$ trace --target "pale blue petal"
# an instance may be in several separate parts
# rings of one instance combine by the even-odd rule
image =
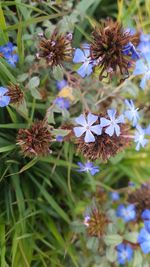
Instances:
[[[86,129],[83,127],[74,127],[73,130],[75,134],[76,137],[80,137],[85,131],[86,133]]]
[[[116,123],[124,123],[125,122],[124,117],[124,115],[120,115],[116,120]]]
[[[105,131],[105,134],[106,132],[109,136],[113,136],[115,128],[113,125],[111,125],[108,127],[107,128]]]
[[[116,110],[114,109],[109,109],[107,112],[109,117],[111,118],[109,119],[114,119],[116,114]]]
[[[102,119],[101,117],[100,122],[101,127],[106,127],[106,126],[110,125],[110,120],[103,118]]]
[[[94,115],[90,113],[89,113],[87,117],[87,122],[88,126],[91,126],[92,125],[97,121],[98,117],[99,116]]]
[[[142,250],[144,254],[148,254],[150,251],[150,241],[146,241],[142,243],[140,243],[140,245]]]
[[[143,90],[146,86],[147,79],[147,75],[144,75],[142,79],[141,78],[140,86]]]
[[[87,59],[88,58],[90,57],[90,51],[88,47],[87,46],[84,50],[84,53]]]
[[[148,65],[149,70],[150,68],[150,53],[147,53],[144,55]]]
[[[6,107],[10,102],[10,97],[8,96],[4,96],[3,95],[2,100],[5,104]]]
[[[87,123],[84,115],[82,113],[80,116],[75,119],[75,122],[79,124],[80,125],[84,126],[85,128],[87,125]]]
[[[76,63],[80,63],[85,61],[86,59],[86,58],[82,50],[78,48],[75,50],[74,58],[73,56],[73,62]]]
[[[89,129],[88,131],[87,129],[86,134],[84,139],[86,143],[94,142],[95,141],[95,137],[94,136]]]
[[[77,73],[83,78],[87,75],[88,76],[92,73],[93,69],[92,70],[92,65],[88,63],[90,62],[86,61],[85,60],[85,64],[84,62],[79,69],[78,68]]]
[[[101,135],[102,131],[102,129],[100,125],[93,125],[95,126],[91,126],[90,129],[91,131],[98,135]]]
[[[115,128],[115,132],[118,137],[120,134],[120,128],[116,123],[114,130]]]
[[[3,96],[7,91],[8,93],[8,89],[4,87],[0,87],[0,96]]]
[[[138,60],[136,63],[134,73],[133,71],[133,75],[137,75],[144,74],[146,71],[147,73],[147,68],[143,61],[144,60]]]

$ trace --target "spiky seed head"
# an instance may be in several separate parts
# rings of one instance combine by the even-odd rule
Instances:
[[[106,214],[102,212],[97,209],[95,209],[91,212],[93,213],[90,216],[90,220],[89,218],[88,223],[87,232],[89,236],[94,236],[100,238],[105,234],[105,230],[107,225],[109,222],[109,221]]]
[[[37,156],[45,156],[49,154],[50,153],[50,149],[49,149],[52,138],[51,133],[49,127],[45,121],[37,121],[33,123],[33,125],[28,129],[19,129],[17,137],[17,143],[20,147],[24,155],[29,157],[31,158]]]
[[[92,60],[95,60],[100,68],[100,76],[99,74],[100,79],[102,79],[105,72],[105,75],[110,76],[118,71],[120,72],[121,76],[127,76],[128,74],[129,62],[130,60],[128,56],[124,55],[123,50],[124,46],[126,46],[130,41],[133,45],[137,45],[139,40],[139,34],[137,34],[131,35],[129,31],[125,31],[122,26],[119,22],[115,22],[111,19],[107,19],[107,20],[103,22],[100,26],[95,28],[93,32],[93,39],[90,48],[90,52]]]
[[[146,209],[150,209],[150,183],[148,183],[141,186],[141,187],[132,191],[128,193],[128,197],[127,201],[132,204],[135,204],[137,214],[137,218],[140,219],[141,219],[141,215],[144,210]]]
[[[58,34],[58,32],[56,31],[54,31],[50,39],[42,38],[41,39],[39,45],[39,52],[37,57],[39,58],[43,58],[46,60],[47,64],[51,66],[52,67],[59,65],[63,65],[61,64],[65,61],[70,61],[72,57],[72,48],[71,44],[72,36],[70,33],[65,35],[63,34]]]

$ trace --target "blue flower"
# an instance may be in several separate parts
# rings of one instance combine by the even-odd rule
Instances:
[[[115,118],[116,112],[116,110],[115,109],[111,109],[107,111],[108,117],[109,115],[110,120],[105,118],[101,118],[101,127],[108,127],[105,130],[105,134],[106,132],[109,136],[113,136],[113,135],[115,132],[118,137],[120,134],[120,128],[118,124],[120,123],[124,123],[124,116],[122,115],[117,118]]]
[[[134,142],[137,143],[136,148],[137,151],[141,150],[140,149],[140,147],[145,147],[145,146],[148,142],[147,138],[146,140],[145,138],[145,134],[143,129],[138,125],[136,128],[137,130],[135,133]]]
[[[90,50],[88,45],[84,45],[84,49],[83,51],[80,49],[78,47],[75,51],[74,57],[73,60],[74,63],[82,63],[81,67],[77,70],[77,72],[83,79],[85,76],[89,76],[93,71],[93,62],[91,61],[90,54]]]
[[[118,263],[121,265],[127,264],[126,263],[131,261],[133,256],[133,251],[130,245],[128,244],[124,244],[122,243],[117,246],[118,258]]]
[[[94,175],[100,171],[98,166],[93,166],[95,165],[91,162],[88,162],[84,164],[83,164],[80,162],[77,163],[80,168],[80,169],[77,170],[80,172],[90,172],[91,175]]]
[[[135,47],[130,41],[128,44],[124,46],[123,51],[122,49],[123,54],[127,55],[132,57],[133,60],[138,59],[140,58],[138,57],[140,57],[138,52],[137,52]]]
[[[56,81],[56,86],[59,91],[68,85],[68,82],[64,79],[60,81]]]
[[[127,222],[132,221],[136,219],[136,215],[135,206],[132,204],[131,204],[126,207],[124,207],[126,206],[122,204],[120,205],[119,206],[116,212],[116,215],[124,220],[124,222]]]
[[[141,51],[142,55],[143,55],[149,52],[150,50],[150,34],[141,34],[140,38],[140,42],[138,46],[137,47],[138,50]]]
[[[134,104],[132,100],[125,100],[125,104],[126,104],[128,108],[129,109],[124,112],[126,113],[124,113],[126,118],[130,121],[132,121],[133,126],[136,126],[138,122],[139,119],[138,108],[135,108]]]
[[[114,201],[118,201],[120,198],[120,196],[118,192],[110,192],[111,199]]]
[[[56,136],[56,141],[58,142],[62,142],[63,140],[63,136],[59,135]]]
[[[98,120],[98,116],[94,115],[90,113],[87,116],[87,120],[83,114],[81,114],[77,119],[76,117],[75,122],[82,126],[78,127],[74,127],[74,130],[73,128],[76,137],[78,137],[82,136],[83,133],[85,133],[84,141],[87,143],[96,141],[95,140],[95,138],[93,134],[92,133],[99,135],[101,135],[102,131],[100,124],[94,125],[93,124]]]
[[[140,86],[143,90],[146,86],[147,81],[150,80],[150,53],[146,53],[148,54],[145,54],[145,61],[142,60],[144,59],[141,59],[136,62],[135,69],[133,73],[133,75],[142,75],[143,73],[142,81],[141,79]]]
[[[8,105],[10,101],[10,97],[5,95],[8,91],[8,89],[4,87],[0,87],[0,107],[4,107]]]
[[[0,46],[0,53],[3,53],[4,57],[6,55],[4,54],[11,53],[14,51],[15,47],[16,46],[12,46],[14,45],[10,42],[9,41],[6,45],[2,46]]]
[[[54,105],[55,104],[61,109],[69,109],[70,105],[70,103],[68,99],[66,98],[61,97],[57,97],[54,101]]]
[[[139,234],[138,237],[138,243],[139,243],[142,250],[144,254],[146,254],[150,253],[150,231],[149,233],[145,227],[141,229]]]
[[[19,58],[17,54],[13,54],[7,53],[5,54],[5,58],[8,64],[9,64],[13,67],[16,67],[16,63],[18,62]]]
[[[147,209],[143,211],[142,216],[141,216],[144,221],[145,228],[150,232],[150,210]]]

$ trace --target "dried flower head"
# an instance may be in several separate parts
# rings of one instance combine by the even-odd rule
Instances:
[[[107,215],[100,211],[96,209],[94,209],[91,214],[89,219],[88,222],[87,232],[89,236],[101,237],[105,234],[105,230],[107,225],[109,222],[108,217],[107,219]]]
[[[129,203],[131,203],[135,205],[137,213],[137,218],[140,219],[141,219],[141,215],[144,210],[146,209],[150,209],[150,182],[149,184],[145,184],[143,185],[138,189],[136,189],[128,194],[128,199],[127,199]]]
[[[42,38],[41,39],[39,45],[39,52],[37,55],[38,58],[44,58],[48,64],[49,65],[53,67],[58,65],[62,65],[62,62],[65,61],[70,61],[72,56],[72,48],[71,44],[72,36],[70,33],[65,35],[63,34],[58,34],[57,31],[54,31],[50,39]]]
[[[85,143],[84,140],[84,136],[80,136],[82,137],[76,139],[77,148],[77,152],[83,154],[85,158],[91,160],[95,160],[100,158],[105,161],[109,159],[110,157],[114,156],[121,151],[127,146],[128,146],[130,142],[128,136],[128,126],[121,124],[120,125],[120,135],[118,136],[116,135],[110,136],[106,133],[105,132],[105,128],[102,129],[102,134],[98,136],[99,135],[95,135],[95,142]]]
[[[49,127],[44,121],[37,121],[28,129],[19,129],[17,137],[17,144],[20,145],[22,151],[24,155],[29,157],[42,156],[48,155],[50,152],[49,147],[52,140],[52,139]]]
[[[99,66],[101,71],[99,76],[101,80],[104,76],[103,75],[105,71],[107,76],[110,75],[115,72],[115,73],[119,70],[120,74],[124,76],[128,76],[128,70],[130,62],[131,62],[129,56],[124,53],[123,52],[124,48],[130,43],[134,44],[132,45],[137,45],[139,38],[140,37],[136,34],[132,35],[129,31],[123,29],[122,25],[118,22],[114,22],[113,20],[109,19],[102,23],[100,27],[96,27],[94,31],[93,32],[93,39],[91,45],[91,51],[90,51],[92,59],[97,61],[97,66]]]
[[[18,84],[12,84],[12,83],[8,86],[7,87],[8,91],[6,95],[10,97],[10,103],[17,104],[21,103],[23,100],[24,96],[23,92],[20,88]]]

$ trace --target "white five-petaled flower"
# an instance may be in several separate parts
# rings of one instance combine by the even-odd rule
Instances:
[[[120,134],[120,126],[117,124],[124,123],[124,116],[122,115],[118,116],[120,117],[115,118],[116,114],[116,110],[114,109],[109,109],[107,112],[108,115],[110,119],[107,119],[103,117],[101,119],[101,124],[100,122],[101,127],[108,127],[105,130],[105,134],[106,132],[109,136],[113,136],[113,135],[115,132],[118,137]]]
[[[145,140],[145,135],[144,131],[141,127],[141,126],[138,125],[136,128],[137,130],[135,133],[134,142],[137,143],[136,148],[137,151],[141,150],[140,149],[140,147],[145,147],[146,143],[147,145],[148,140],[146,138]]]
[[[129,109],[124,112],[126,113],[124,113],[126,118],[130,121],[132,121],[132,125],[135,126],[137,125],[139,119],[138,108],[135,108],[134,104],[132,100],[125,100],[125,103],[128,108]]]
[[[101,135],[102,131],[100,124],[92,125],[98,120],[98,116],[94,115],[90,113],[87,115],[87,119],[82,113],[79,117],[78,116],[75,120],[77,124],[81,125],[82,126],[74,127],[74,130],[73,128],[76,137],[80,137],[81,136],[85,133],[84,141],[87,143],[96,141],[94,136],[93,133],[97,135]]]

